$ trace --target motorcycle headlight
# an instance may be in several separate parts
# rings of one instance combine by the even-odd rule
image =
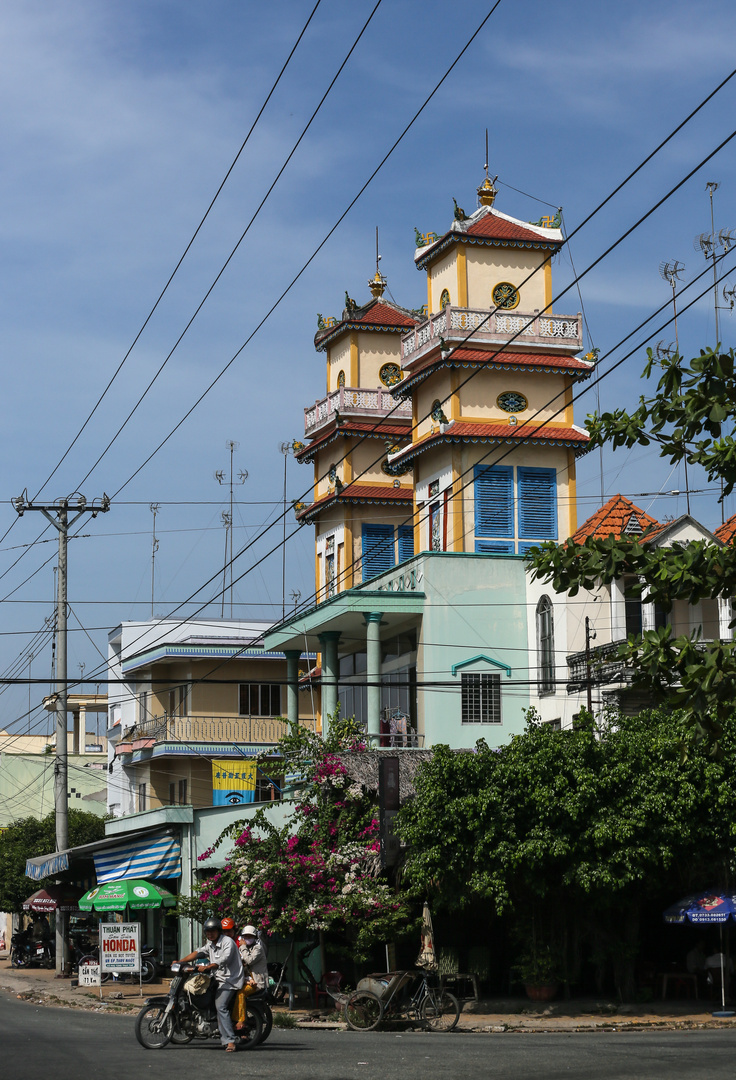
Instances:
[[[179,972],[181,967],[180,963],[176,962],[171,964],[170,968],[171,972],[175,974]]]

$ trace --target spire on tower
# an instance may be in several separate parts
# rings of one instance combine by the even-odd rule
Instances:
[[[378,299],[382,297],[387,284],[386,278],[381,275],[379,267],[381,256],[379,253],[379,230],[376,226],[376,270],[375,277],[369,280],[368,284],[373,298]]]
[[[485,130],[485,161],[484,165],[485,177],[477,191],[479,204],[481,206],[493,206],[497,192],[495,185],[496,175],[492,180],[489,176],[488,154],[488,129]]]

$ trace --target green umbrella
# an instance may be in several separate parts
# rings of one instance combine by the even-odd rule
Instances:
[[[126,879],[119,881],[109,882],[89,890],[78,902],[80,910],[115,911],[136,910],[175,906],[177,897],[160,885],[141,879]]]

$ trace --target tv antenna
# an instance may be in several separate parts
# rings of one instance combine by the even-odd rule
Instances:
[[[660,275],[670,286],[672,290],[675,337],[675,348],[679,354],[679,338],[677,322],[676,295],[676,291],[680,276],[684,273],[685,265],[677,260],[671,261],[664,261],[660,263],[659,268]]]
[[[667,359],[670,359],[676,351],[676,342],[667,342],[663,339],[660,339],[655,346],[655,354],[660,362]]]
[[[736,285],[730,289],[724,285],[722,292],[723,298],[728,305],[728,310],[732,313],[736,300]]]
[[[717,279],[717,261],[720,256],[728,252],[736,243],[733,235],[734,229],[722,229],[716,232],[714,221],[714,208],[713,197],[715,192],[721,185],[717,182],[710,181],[705,184],[710,199],[711,233],[702,233],[694,238],[694,249],[702,251],[706,260],[712,260],[713,268],[713,284],[716,348],[720,347],[719,310],[725,310],[718,302]]]
[[[224,470],[216,470],[213,475],[215,480],[221,485],[229,484],[229,512],[223,511],[221,518],[226,531],[224,564],[223,569],[223,586],[221,610],[221,617],[224,617],[225,596],[228,564],[230,571],[230,618],[233,618],[233,492],[234,486],[242,486],[246,481],[249,475],[247,470],[240,470],[235,480],[234,471],[234,452],[240,448],[240,442],[228,438],[225,443],[225,448],[229,451],[230,461],[229,479]],[[229,563],[228,560],[228,541],[229,543]]]

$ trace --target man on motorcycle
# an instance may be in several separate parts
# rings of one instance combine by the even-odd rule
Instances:
[[[201,967],[200,971],[213,973],[217,984],[215,1002],[221,1041],[227,1052],[234,1052],[236,1048],[236,1038],[230,1014],[230,1008],[235,993],[243,987],[244,979],[243,965],[236,945],[232,938],[222,932],[222,924],[218,918],[210,917],[203,923],[207,941],[202,951],[209,957],[210,963]],[[196,959],[201,950],[197,950],[183,958],[178,962],[185,963]]]

